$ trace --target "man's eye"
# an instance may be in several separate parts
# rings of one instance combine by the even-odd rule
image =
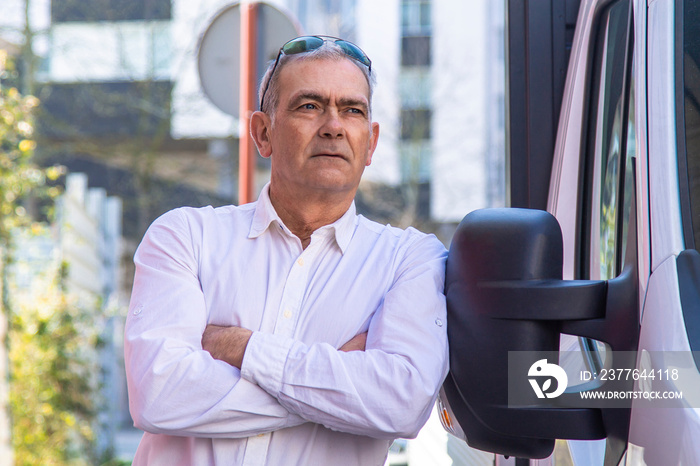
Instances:
[[[302,109],[305,109],[312,110],[316,108],[316,105],[312,103],[306,103],[301,106]]]
[[[350,113],[357,114],[361,115],[364,114],[363,110],[359,108],[349,108],[348,110]]]

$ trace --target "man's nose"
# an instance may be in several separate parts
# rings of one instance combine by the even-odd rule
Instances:
[[[324,118],[323,123],[320,129],[320,133],[322,137],[333,138],[333,139],[343,137],[344,133],[344,128],[341,122],[339,112],[335,109],[329,109],[324,113],[323,118]]]

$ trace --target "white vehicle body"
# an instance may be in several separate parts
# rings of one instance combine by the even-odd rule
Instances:
[[[546,210],[556,218],[563,238],[563,281],[610,281],[622,276],[629,263],[636,264],[636,304],[629,313],[636,313],[629,328],[619,328],[620,321],[606,322],[597,317],[608,333],[633,333],[637,370],[678,369],[680,378],[648,381],[654,388],[685,395],[680,399],[667,400],[661,409],[633,400],[623,409],[630,424],[626,435],[619,436],[626,444],[614,455],[605,455],[611,440],[568,440],[568,453],[576,465],[615,464],[636,465],[700,464],[700,361],[694,357],[700,354],[700,328],[696,316],[700,303],[700,254],[700,187],[700,147],[698,143],[700,98],[700,39],[700,2],[685,0],[581,0],[560,112]],[[490,421],[484,413],[505,408],[480,397],[457,375],[452,379],[468,409],[455,409],[455,391],[446,384],[443,396],[446,428],[459,436],[480,438],[479,422],[486,426],[488,441],[476,440],[499,454],[509,450],[509,438],[517,445],[527,444],[529,432],[506,429],[509,414],[499,413]],[[584,368],[595,360],[599,364],[616,356],[606,341],[569,335],[562,330],[559,349],[578,351]],[[487,299],[470,301],[461,294],[453,307],[468,314],[476,307],[478,317],[492,312],[501,323],[519,319],[535,322],[553,318],[504,312]],[[595,434],[577,434],[574,423],[562,422],[569,438],[595,438]],[[465,356],[464,346],[451,360],[456,371],[464,360],[485,355]],[[491,276],[479,275],[474,283],[497,282]],[[578,329],[565,323],[573,317],[561,317],[561,329]],[[533,432],[547,432],[541,429],[542,419],[533,422]],[[514,464],[514,460],[498,456],[497,464]],[[554,438],[556,434],[532,434],[535,439]],[[453,263],[468,255],[450,252]],[[556,464],[556,453],[539,464]],[[454,266],[453,276],[471,276]],[[455,428],[454,418],[471,425]],[[647,381],[635,380],[635,390]],[[448,320],[450,315],[450,294],[448,286]],[[448,258],[448,285],[451,271]],[[464,322],[480,322],[481,317]]]
[[[681,216],[676,131],[675,18],[673,0],[633,1],[634,53],[632,71],[634,78],[634,111],[636,170],[637,257],[639,274],[639,317],[641,325],[639,351],[691,351],[679,291],[676,258],[685,249]],[[574,279],[574,269],[578,223],[576,207],[584,203],[580,192],[570,188],[578,185],[581,174],[582,140],[585,136],[584,114],[587,82],[587,57],[591,55],[594,18],[600,1],[589,0],[582,2],[570,63],[554,159],[548,209],[557,219],[562,229],[564,242],[564,278]],[[645,409],[632,407],[626,464],[700,464],[700,411],[686,399],[677,400],[679,409]],[[599,461],[604,442],[599,442],[594,448],[571,445],[571,453],[576,464],[589,465]],[[685,387],[700,387],[700,373],[688,371],[682,381]],[[669,380],[670,389],[683,390],[683,386],[673,387],[674,382]]]

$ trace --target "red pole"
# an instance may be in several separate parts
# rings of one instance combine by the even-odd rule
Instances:
[[[240,54],[241,60],[240,73],[240,109],[239,113],[240,123],[239,146],[239,206],[253,201],[254,174],[255,162],[255,147],[250,134],[250,117],[255,108],[255,99],[257,67],[257,4],[253,1],[243,1],[240,5]]]

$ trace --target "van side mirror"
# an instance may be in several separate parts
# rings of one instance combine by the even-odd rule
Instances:
[[[451,368],[443,389],[452,412],[471,447],[504,455],[528,458],[545,458],[553,451],[555,439],[608,439],[622,455],[626,446],[630,409],[612,408],[567,408],[538,406],[508,407],[509,352],[558,352],[561,333],[590,337],[608,343],[613,351],[635,351],[638,337],[636,267],[626,267],[618,278],[607,281],[579,280],[562,280],[563,246],[561,230],[557,221],[550,213],[538,210],[507,208],[475,210],[461,222],[453,239],[447,262],[446,287]],[[628,366],[636,361],[622,361]]]

